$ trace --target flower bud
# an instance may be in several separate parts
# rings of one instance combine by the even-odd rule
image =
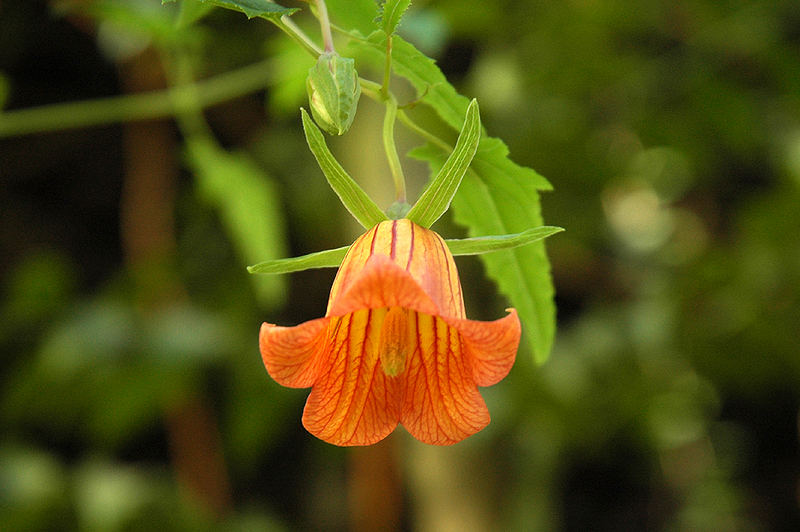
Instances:
[[[321,54],[315,66],[310,69],[307,79],[307,89],[311,111],[315,120],[320,127],[330,134],[335,135],[341,135],[347,131],[351,125],[355,116],[358,101],[361,91],[353,59],[341,57],[334,51]]]

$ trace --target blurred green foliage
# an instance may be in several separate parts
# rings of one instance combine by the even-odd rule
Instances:
[[[431,448],[396,433],[403,492],[403,528],[417,530],[742,530],[791,530],[800,526],[798,506],[800,373],[800,53],[800,12],[793,0],[540,2],[414,1],[399,33],[434,57],[460,92],[479,99],[486,130],[508,143],[513,159],[546,175],[556,190],[543,198],[545,220],[568,230],[547,242],[560,310],[554,355],[540,368],[523,354],[504,383],[484,391],[494,420],[487,430],[452,448]],[[303,80],[313,61],[270,24],[215,8],[180,46],[195,72],[204,78],[273,56],[279,59],[267,90],[208,109],[205,116],[216,141],[184,154],[172,121],[141,126],[167,128],[162,152],[144,152],[166,174],[172,193],[133,184],[130,169],[141,141],[129,124],[0,139],[0,341],[4,361],[0,379],[0,530],[234,530],[345,529],[354,452],[317,442],[299,426],[305,391],[281,389],[265,373],[255,345],[260,321],[294,324],[322,314],[333,271],[302,272],[286,278],[287,287],[255,287],[243,267],[267,246],[278,256],[306,253],[347,244],[358,231],[329,190],[304,142],[296,108],[305,100]],[[138,79],[161,78],[161,65],[177,65],[175,57],[145,59],[157,39],[169,39],[176,6],[138,0],[122,12],[115,2],[89,2],[93,16],[62,9],[66,3],[7,0],[0,5],[0,69],[6,110],[133,92]],[[364,101],[350,133],[330,143],[371,193],[389,186],[375,124],[378,106]],[[474,259],[459,259],[468,312],[475,319],[495,317],[505,304]],[[210,179],[200,184],[188,172],[199,158],[212,159],[246,186],[220,204],[209,201]],[[269,240],[241,231],[241,204],[255,203],[251,190],[280,208]],[[419,190],[426,174],[424,166],[404,161],[412,190]],[[148,209],[164,201],[170,216],[165,227]],[[297,16],[297,22],[314,35],[314,20]],[[399,137],[401,149],[414,146],[411,137]],[[130,239],[144,234],[144,252]],[[461,230],[448,219],[447,237]],[[197,120],[183,116],[182,133]]]

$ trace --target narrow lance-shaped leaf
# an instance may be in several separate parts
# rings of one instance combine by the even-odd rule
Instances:
[[[503,235],[497,235],[477,237],[462,239],[449,239],[445,241],[451,253],[456,256],[477,255],[518,247],[538,241],[565,230],[563,228],[551,226],[542,226],[529,229],[520,233]]]
[[[394,33],[403,15],[411,4],[411,0],[385,0],[380,4],[379,19],[381,29],[388,35]]]
[[[363,227],[370,228],[388,218],[364,191],[359,186],[337,161],[329,150],[322,134],[305,110],[301,108],[302,121],[307,142],[318,163],[330,185],[348,210]]]
[[[297,257],[271,260],[266,261],[247,267],[248,272],[254,274],[277,274],[288,273],[312,269],[332,267],[338,267],[341,263],[349,247],[348,245],[343,247],[317,252]]]
[[[407,218],[426,228],[431,226],[440,217],[446,212],[475,154],[480,138],[480,119],[477,101],[473,99],[467,108],[466,117],[455,147],[435,177],[423,192],[419,199],[407,214]]]
[[[260,17],[269,20],[277,19],[285,15],[291,15],[300,9],[298,8],[287,8],[277,4],[268,0],[196,0],[200,2],[241,12],[245,14],[248,18]],[[162,0],[162,4],[171,3],[175,2],[175,0]]]
[[[506,235],[498,235],[461,239],[450,239],[444,240],[451,253],[456,256],[476,255],[508,249],[532,243],[564,230],[558,227],[543,226],[530,229],[521,233]],[[313,253],[297,257],[269,260],[247,267],[248,272],[252,274],[281,274],[320,268],[338,267],[341,263],[350,246],[342,247]]]

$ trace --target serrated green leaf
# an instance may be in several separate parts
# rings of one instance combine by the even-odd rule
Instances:
[[[454,221],[467,227],[470,235],[493,234],[505,234],[523,232],[528,227],[541,225],[542,221],[538,193],[533,183],[502,172],[502,164],[495,167],[485,164],[479,167],[474,161],[453,201]],[[529,344],[538,363],[543,363],[549,354],[555,332],[555,308],[553,302],[553,289],[549,266],[543,242],[538,241],[525,246],[480,256],[488,273],[497,283],[501,291],[517,310],[524,325]],[[435,146],[427,145],[414,150],[410,155],[416,158],[428,161],[434,171],[444,163],[447,154]]]
[[[404,13],[409,7],[411,3],[411,0],[385,0],[380,6],[379,18],[382,30],[388,35],[393,34],[395,31]]]
[[[249,18],[259,17],[269,20],[277,19],[285,15],[291,15],[300,9],[298,8],[287,8],[267,0],[196,0],[202,3],[206,3],[215,6],[242,12]],[[166,1],[171,2],[175,0],[162,0],[162,5]]]
[[[248,272],[252,274],[280,274],[321,268],[334,267],[338,267],[341,263],[349,247],[348,245],[343,247],[317,252],[297,257],[270,260],[261,262],[252,266],[247,267]]]
[[[451,253],[455,256],[477,255],[494,252],[526,245],[546,238],[564,230],[563,228],[551,226],[543,226],[529,229],[520,233],[512,234],[485,236],[462,239],[448,239],[445,241]]]
[[[434,61],[399,36],[394,36],[392,43],[392,66],[395,73],[407,79],[414,87],[422,102],[430,107],[448,124],[456,130],[460,128],[470,100],[457,92],[447,80]],[[481,163],[496,167],[504,173],[513,174],[524,180],[533,182],[538,190],[551,190],[552,186],[547,180],[532,169],[518,165],[508,158],[508,149],[502,140],[484,135],[481,140],[472,166]],[[385,35],[380,31],[375,31],[365,40],[353,40],[350,45],[352,53],[348,53],[349,56],[363,55],[372,59],[375,64],[382,65],[385,51]]]
[[[466,116],[455,147],[440,170],[423,192],[418,200],[407,214],[407,218],[424,227],[429,227],[446,212],[475,154],[480,139],[481,127],[477,101],[472,99],[466,112]]]
[[[187,143],[188,161],[195,175],[199,194],[203,199],[216,208],[236,250],[246,264],[272,257],[277,258],[286,255],[286,250],[283,211],[275,186],[258,165],[243,153],[228,153],[211,141],[190,139]],[[277,278],[254,278],[253,283],[260,301],[266,305],[274,306],[281,303],[285,295],[285,281]]]
[[[328,148],[323,136],[306,111],[301,108],[302,122],[307,142],[330,186],[339,197],[345,207],[363,227],[370,228],[384,220],[388,219],[372,200],[344,169],[334,157]]]

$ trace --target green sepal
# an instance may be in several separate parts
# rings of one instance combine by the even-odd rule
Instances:
[[[449,239],[445,240],[451,253],[455,256],[477,255],[518,247],[538,241],[565,230],[561,227],[549,226],[539,226],[541,227],[532,228],[519,233],[502,235],[487,236],[459,239]]]
[[[411,207],[408,203],[396,201],[387,209],[386,213],[389,219],[396,220],[403,218],[405,218]]]
[[[256,17],[264,18],[268,20],[274,20],[286,15],[291,15],[300,9],[298,8],[287,8],[267,0],[196,0],[202,3],[210,4],[215,6],[242,12],[250,19]],[[177,0],[162,0],[162,5],[168,3],[173,3]]]
[[[343,247],[317,252],[297,257],[271,260],[266,261],[247,267],[247,271],[252,274],[277,274],[288,273],[313,269],[332,267],[338,267],[341,263],[349,247],[348,245]]]
[[[344,169],[333,156],[328,147],[321,132],[305,110],[301,108],[302,121],[306,139],[309,147],[316,159],[328,182],[343,204],[351,214],[363,227],[368,229],[379,223],[388,219],[382,211]]]
[[[380,3],[378,19],[381,29],[388,35],[393,34],[397,27],[403,15],[411,4],[411,0],[385,0]]]
[[[477,102],[474,98],[468,106],[464,122],[454,149],[437,174],[423,192],[419,199],[408,213],[407,218],[424,227],[428,228],[446,212],[476,152],[480,140],[481,128],[479,111]]]
[[[543,226],[534,228],[515,234],[458,239],[446,239],[445,241],[451,253],[455,256],[477,255],[521,246],[538,241],[564,230],[563,228],[550,226]],[[246,268],[250,274],[280,274],[329,267],[339,267],[346,254],[349,246],[342,247],[291,258],[268,260]]]

